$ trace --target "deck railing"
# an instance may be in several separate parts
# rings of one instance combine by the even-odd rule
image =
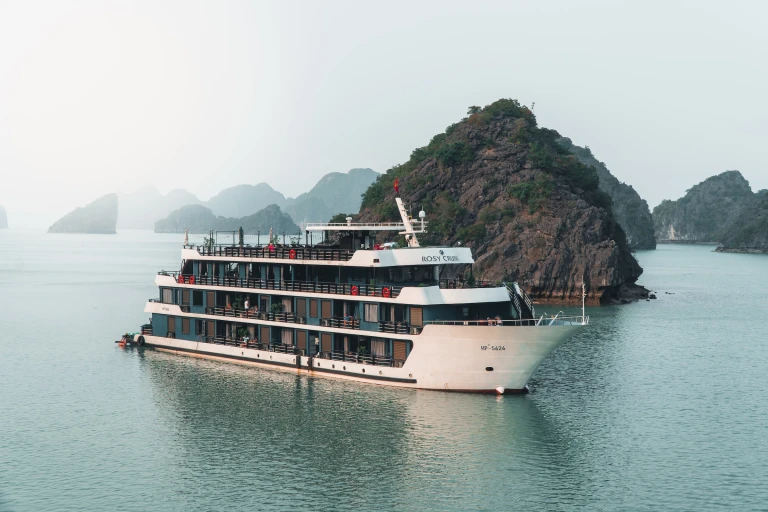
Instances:
[[[424,321],[425,325],[443,325],[466,326],[536,326],[565,325],[587,325],[589,322],[589,316],[562,316],[558,314],[553,316],[542,315],[537,318],[520,320],[520,319],[503,320],[491,318],[484,320],[445,320]]]
[[[281,246],[274,246],[250,247],[228,246],[197,246],[196,249],[200,255],[207,256],[238,257],[276,259],[316,260],[325,261],[350,261],[355,251],[339,249],[330,249],[315,247]]]
[[[380,321],[379,324],[379,332],[399,334],[407,334],[411,333],[408,323],[402,322]],[[414,332],[411,334],[419,334]]]
[[[257,278],[243,278],[231,276],[197,276],[166,271],[159,271],[158,275],[172,276],[177,283],[183,284],[245,288],[265,290],[272,290],[315,293],[388,298],[396,298],[403,289],[399,286],[373,285],[346,283],[333,283],[327,282],[274,280]]]
[[[471,283],[465,280],[453,279],[439,279],[439,287],[443,289],[452,289],[475,288],[485,288],[502,287],[503,284],[491,281],[477,280]]]

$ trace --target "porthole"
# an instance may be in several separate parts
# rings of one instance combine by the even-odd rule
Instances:
[[[365,369],[362,369],[362,373],[365,373]]]
[[[317,365],[319,367],[322,365],[318,362]]]
[[[493,371],[495,369],[492,367],[486,367],[485,370],[489,372]]]
[[[270,360],[274,357],[270,355]]]
[[[381,371],[379,371],[379,375],[383,375],[383,372]]]
[[[260,358],[260,354],[257,354],[257,358]]]
[[[413,378],[413,375],[411,374],[409,374],[409,378]]]
[[[332,368],[335,369],[335,364],[334,365],[333,363]]]
[[[346,366],[343,366],[343,370],[346,370]]]

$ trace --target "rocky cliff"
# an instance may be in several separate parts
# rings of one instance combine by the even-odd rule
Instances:
[[[556,131],[538,127],[532,111],[513,100],[500,100],[482,109],[472,106],[468,117],[434,137],[428,145],[415,150],[408,161],[387,171],[366,191],[358,219],[365,221],[398,220],[393,183],[398,178],[402,200],[417,208],[423,206],[429,222],[429,236],[422,236],[425,242],[471,246],[476,262],[473,271],[475,278],[519,281],[537,300],[556,302],[581,301],[581,282],[586,284],[590,303],[603,303],[642,295],[648,292],[634,284],[643,271],[631,253],[625,234],[613,216],[610,197],[599,189],[599,179],[595,169],[583,164],[557,142],[560,136]]]
[[[652,215],[647,202],[641,198],[632,186],[619,181],[608,169],[604,163],[596,159],[588,147],[581,147],[573,144],[569,138],[563,137],[558,142],[566,149],[576,156],[581,163],[595,168],[599,179],[599,188],[611,197],[613,214],[616,220],[625,232],[629,246],[634,249],[656,249],[656,242]]]
[[[116,233],[116,227],[118,212],[118,199],[117,194],[108,194],[83,207],[79,207],[66,215],[57,221],[49,228],[48,233],[76,233],[99,234],[112,234]]]
[[[721,244],[716,250],[720,252],[735,252],[768,253],[768,191],[759,191],[753,205],[745,209],[721,238]]]
[[[192,233],[206,233],[212,230],[227,231],[237,231],[241,226],[246,234],[268,234],[271,228],[275,234],[284,233],[291,235],[299,233],[299,228],[287,214],[283,213],[277,205],[270,205],[254,214],[240,218],[217,216],[207,207],[200,205],[187,205],[171,213],[167,218],[155,222],[155,232],[162,233],[182,233],[187,229]]]
[[[7,218],[7,214],[6,211],[3,206],[0,206],[0,229],[4,229],[8,228]]]
[[[689,189],[683,197],[674,201],[664,199],[653,211],[654,227],[657,241],[666,240],[682,240],[704,242],[717,242],[723,238],[739,216],[748,208],[754,205],[757,196],[752,191],[748,182],[739,171],[731,170],[709,178]]]

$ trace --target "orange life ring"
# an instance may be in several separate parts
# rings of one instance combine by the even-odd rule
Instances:
[[[189,277],[189,284],[195,284],[195,277],[194,275]]]
[[[289,258],[292,259],[296,259],[296,250],[292,249],[289,252]]]
[[[351,295],[356,296],[359,294],[359,291],[357,286],[353,285],[351,288]]]
[[[389,298],[391,293],[390,290],[390,288],[386,287],[385,286],[382,290],[382,296],[385,298]]]
[[[180,274],[177,279],[177,281],[180,285],[181,284],[184,282],[184,278],[183,275]]]

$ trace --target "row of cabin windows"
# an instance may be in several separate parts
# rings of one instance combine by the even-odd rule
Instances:
[[[165,288],[162,291],[162,302],[170,304],[178,303],[179,304],[197,306],[203,306],[203,290],[198,290],[180,289],[182,290]],[[176,296],[174,301],[174,292],[176,292]],[[213,297],[212,293],[209,297]],[[190,298],[192,299],[190,304]]]
[[[319,313],[321,318],[332,318],[332,302],[328,300],[295,298],[296,314],[300,316],[307,316],[318,319]],[[203,299],[203,291],[197,290],[162,288],[162,299],[164,303],[189,305],[191,296],[191,306],[204,306]],[[363,322],[379,322],[380,305],[376,303],[363,303]],[[423,325],[423,313],[420,307],[410,307],[411,325],[419,326]],[[293,312],[294,298],[281,298],[284,312]],[[260,310],[268,310],[269,296],[260,295]],[[215,296],[213,291],[206,291],[208,308],[215,304]],[[309,315],[307,315],[307,301],[309,305]]]
[[[298,348],[307,349],[307,344],[314,342],[307,335],[307,330],[295,330],[296,339],[294,339],[294,329],[283,328],[280,332],[280,342],[285,345],[294,345],[294,341]],[[213,321],[207,320],[195,320],[195,334],[215,336],[215,325]],[[379,338],[360,338],[370,340],[371,355],[386,356],[386,340]],[[401,360],[406,360],[406,346],[409,342],[398,340],[393,340],[393,358]],[[326,352],[332,351],[331,333],[319,333],[320,350]],[[270,326],[259,326],[259,330],[252,330],[250,335],[255,335],[265,342],[270,342]],[[176,333],[177,317],[170,316],[166,318],[168,332]],[[182,334],[190,334],[190,319],[181,317],[181,324]],[[349,340],[347,336],[342,335],[343,348],[338,347],[345,352],[350,352]]]

